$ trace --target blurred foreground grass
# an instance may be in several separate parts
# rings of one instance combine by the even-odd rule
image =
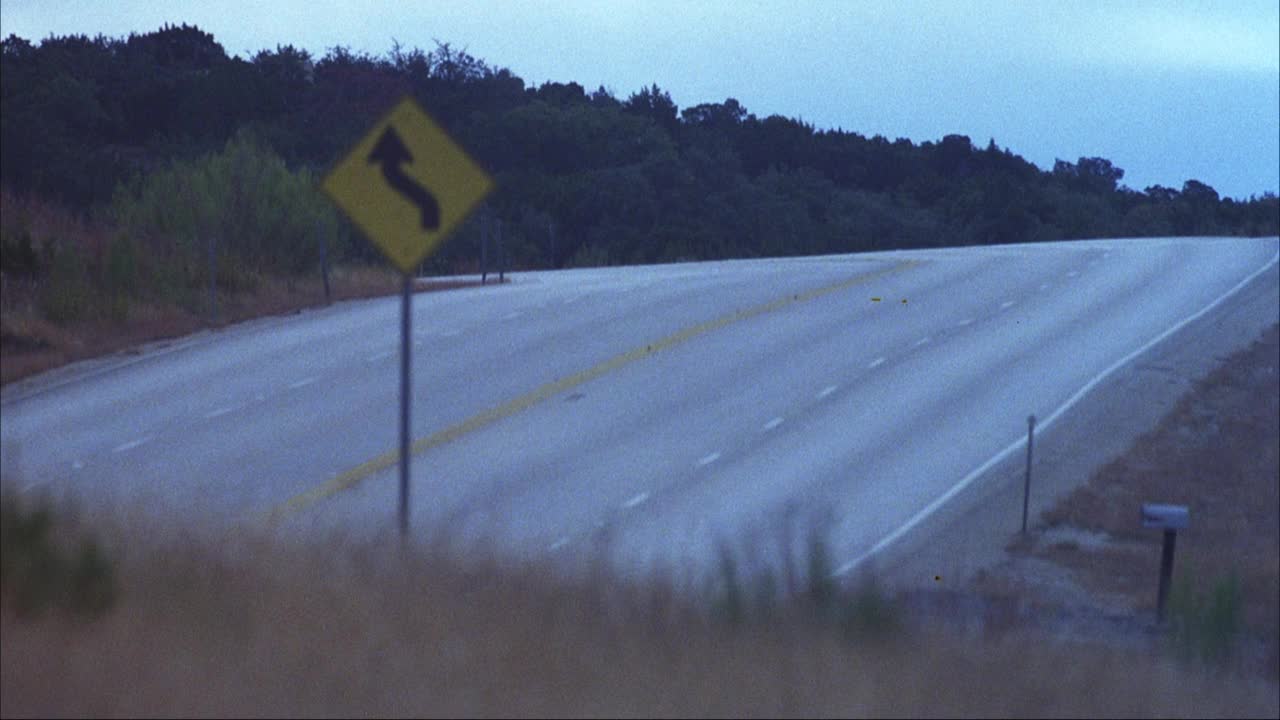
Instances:
[[[815,580],[778,600],[737,576],[731,554],[701,601],[661,582],[626,584],[603,569],[573,582],[537,566],[509,567],[494,561],[460,563],[445,542],[403,549],[397,544],[349,544],[336,539],[307,546],[248,532],[229,533],[177,528],[143,517],[88,518],[65,506],[42,516],[38,506],[5,492],[3,591],[0,596],[0,713],[9,716],[387,716],[1116,716],[1275,717],[1280,710],[1276,685],[1160,655],[1075,644],[1062,645],[1019,631],[978,639],[897,622],[892,603],[867,582],[850,589]],[[97,586],[100,604],[22,602],[23,584],[40,575],[23,554],[61,557],[46,568],[73,568],[84,547],[102,548],[89,575],[110,586],[41,580],[72,594]],[[809,570],[821,570],[821,542],[809,548]]]

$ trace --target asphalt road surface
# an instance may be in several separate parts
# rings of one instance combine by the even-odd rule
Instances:
[[[722,545],[765,559],[812,527],[823,528],[836,573],[847,574],[914,535],[928,534],[930,519],[958,493],[981,484],[989,469],[1024,452],[1028,415],[1048,439],[1061,418],[1089,411],[1088,397],[1113,373],[1242,297],[1275,294],[1279,240],[1272,238],[1115,240],[522,273],[507,285],[417,295],[413,321],[411,532],[418,539],[438,531],[518,557],[578,559],[607,552],[620,567],[712,568]],[[4,388],[2,464],[9,483],[26,493],[70,494],[85,506],[130,508],[217,523],[267,523],[289,533],[343,532],[359,538],[396,533],[398,500],[399,298],[385,298],[253,322],[125,356],[76,366]],[[1209,331],[1214,352],[1225,355],[1253,338]],[[1275,303],[1255,303],[1258,328],[1278,321]]]

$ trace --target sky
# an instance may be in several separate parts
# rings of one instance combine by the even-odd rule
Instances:
[[[328,0],[145,1],[5,0],[0,5],[0,33],[37,41],[51,35],[125,36],[171,24],[191,23],[214,35],[229,54],[248,58],[257,51],[291,43],[319,57],[336,45],[383,56],[394,44],[431,50],[439,40],[497,67],[506,67],[530,84],[576,81],[590,91],[603,85],[621,99],[656,82],[682,108],[733,97],[759,118],[774,114],[801,119],[815,126],[922,142],[958,132],[984,148],[990,139],[1047,170],[1059,159],[1103,156],[1126,171],[1122,183],[1138,191],[1155,184],[1178,188],[1193,178],[1237,199],[1280,190],[1280,0],[1128,1],[830,0],[440,0],[421,2],[335,2]]]

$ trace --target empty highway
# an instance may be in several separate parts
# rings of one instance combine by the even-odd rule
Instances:
[[[1090,411],[1088,399],[1113,375],[1198,323],[1220,356],[1253,340],[1238,332],[1213,333],[1213,313],[1252,298],[1247,311],[1258,330],[1277,321],[1277,238],[1113,240],[520,273],[508,285],[421,294],[414,299],[412,525],[418,535],[445,528],[455,537],[485,540],[517,556],[574,558],[598,549],[604,531],[615,559],[628,564],[714,562],[716,542],[767,538],[788,506],[801,518],[827,517],[834,567],[845,573],[913,533],[927,533],[933,513],[1022,451],[1027,415],[1035,414],[1048,443],[1061,418]],[[395,532],[397,492],[399,299],[355,302],[205,333],[141,353],[75,367],[7,387],[3,396],[3,462],[9,483],[26,492],[69,493],[92,507],[130,507],[218,523],[269,522],[288,532],[343,531],[359,537]]]

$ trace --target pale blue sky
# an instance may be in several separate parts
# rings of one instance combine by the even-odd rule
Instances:
[[[1123,183],[1138,190],[1155,183],[1176,187],[1194,177],[1235,198],[1280,190],[1280,2],[1235,0],[1213,2],[1056,0],[1052,2],[739,0],[549,1],[485,0],[381,3],[279,0],[264,2],[5,0],[0,5],[0,34],[39,40],[52,33],[120,36],[157,29],[164,23],[193,23],[213,34],[229,53],[243,56],[281,44],[300,46],[319,56],[335,44],[383,55],[394,41],[430,50],[439,39],[536,84],[549,80],[607,87],[621,98],[652,82],[667,90],[680,107],[735,97],[759,117],[778,113],[828,127],[919,142],[961,132],[983,147],[990,138],[1046,169],[1057,159],[1104,156],[1127,171]]]

